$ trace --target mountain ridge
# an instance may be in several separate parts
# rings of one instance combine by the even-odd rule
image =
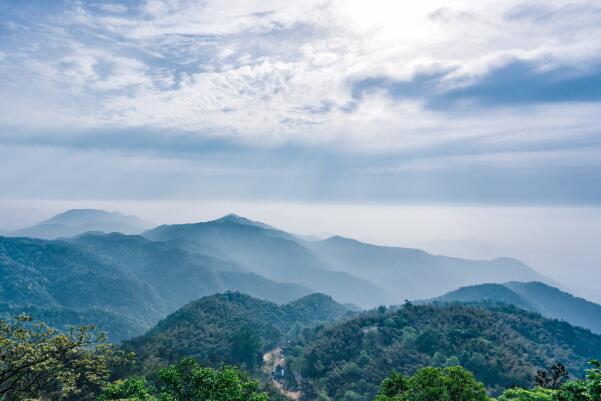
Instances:
[[[134,215],[127,215],[117,211],[110,212],[97,209],[70,209],[66,211],[53,216],[32,226],[10,231],[5,235],[15,237],[30,237],[44,239],[53,239],[69,237],[92,231],[107,232],[120,232],[128,234],[137,234],[151,227],[153,225],[145,221]]]
[[[479,302],[499,302],[514,305],[523,309],[536,312],[546,317],[563,320],[573,325],[586,328],[601,335],[601,305],[597,304],[541,282],[508,282],[501,284],[484,284],[462,287],[438,297],[429,300],[424,302],[462,302],[466,303]]]

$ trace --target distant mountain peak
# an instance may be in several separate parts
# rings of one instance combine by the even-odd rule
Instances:
[[[274,227],[258,221],[254,221],[242,216],[238,215],[234,213],[231,213],[210,222],[214,223],[232,223],[236,224],[252,226],[272,230],[277,229]]]
[[[134,215],[127,215],[117,211],[108,211],[96,209],[70,209],[32,226],[8,233],[12,236],[24,236],[48,239],[52,239],[64,237],[72,237],[89,231],[108,232],[121,232],[127,234],[138,234],[153,225]]]

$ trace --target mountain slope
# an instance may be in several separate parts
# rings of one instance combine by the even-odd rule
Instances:
[[[582,298],[575,297],[568,293],[540,282],[510,282],[502,284],[491,284],[463,287],[432,300],[443,302],[475,302],[490,301],[511,304],[526,310],[535,311],[548,318],[564,320],[573,325],[586,328],[601,335],[601,305],[593,303]]]
[[[523,263],[514,259],[504,258],[480,261],[433,255],[417,249],[377,246],[342,237],[332,237],[321,241],[307,241],[303,243],[336,270],[344,270],[358,277],[367,279],[393,293],[399,300],[408,299],[429,298],[465,285],[496,282],[544,280],[544,278]]]
[[[191,356],[206,364],[217,365],[223,362],[230,363],[240,363],[239,356],[235,354],[240,333],[247,333],[251,337],[256,336],[256,347],[251,350],[257,362],[263,352],[276,346],[294,329],[300,327],[309,327],[325,321],[330,321],[340,318],[349,312],[347,308],[337,303],[330,297],[320,294],[314,294],[282,306],[266,301],[260,300],[235,291],[202,298],[185,306],[160,322],[149,333],[124,343],[125,347],[136,352],[141,365],[146,368],[176,361],[186,356]]]
[[[571,324],[587,328],[596,333],[601,334],[601,305],[589,301],[585,299],[574,296],[557,288],[538,282],[529,282],[525,283],[515,282],[504,283],[509,288],[529,301],[534,307],[536,311],[547,317],[565,320]]]
[[[97,323],[100,330],[108,331],[111,341],[118,341],[141,334],[170,312],[191,301],[207,295],[230,290],[245,290],[259,297],[283,303],[310,294],[310,290],[299,285],[278,283],[252,273],[245,272],[237,265],[206,256],[194,255],[160,242],[153,242],[143,237],[118,234],[90,234],[73,238],[69,241],[0,237],[0,315],[7,317],[12,313],[26,312],[56,328],[64,328],[70,325]]]
[[[464,287],[430,300],[444,302],[474,302],[491,301],[514,305],[523,309],[537,312],[548,318],[564,320],[572,325],[586,328],[601,335],[601,305],[574,296],[557,288],[538,282],[519,283],[514,281],[509,283],[499,284],[486,284]]]
[[[33,226],[13,231],[7,234],[8,236],[19,237],[29,237],[47,239],[51,239],[71,237],[88,231],[111,232],[120,232],[128,234],[134,234],[139,233],[150,227],[150,224],[133,215],[125,215],[117,211],[109,212],[101,210],[91,209],[71,209]]]
[[[310,294],[311,290],[297,284],[279,283],[249,272],[236,263],[205,255],[191,253],[163,242],[152,241],[140,236],[130,236],[117,233],[105,234],[89,233],[70,240],[98,256],[106,259],[145,282],[151,284],[166,303],[167,311],[171,312],[191,301],[204,296],[230,290],[244,291],[256,297],[282,303]]]
[[[478,284],[478,285],[462,287],[458,289],[445,294],[439,297],[434,298],[426,302],[436,301],[441,302],[460,302],[464,303],[487,302],[510,304],[525,310],[536,311],[536,308],[525,298],[503,284]]]
[[[511,306],[479,307],[458,304],[448,305],[407,305],[388,311],[377,310],[365,312],[343,322],[325,327],[309,338],[291,342],[284,350],[288,368],[287,385],[293,389],[299,376],[304,400],[312,400],[320,397],[334,401],[352,399],[373,399],[381,380],[395,370],[408,374],[423,366],[444,366],[460,364],[470,370],[494,392],[511,385],[531,385],[537,368],[548,367],[557,362],[563,363],[573,375],[581,374],[589,359],[601,357],[601,336],[563,322],[547,319]]]
[[[248,224],[246,220],[241,223],[238,217],[233,219],[226,217],[221,219],[204,223],[160,226],[144,233],[144,236],[153,240],[176,242],[182,247],[192,252],[210,252],[217,257],[226,257],[245,267],[255,273],[279,282],[297,283],[319,292],[326,293],[334,297],[337,301],[355,303],[362,306],[372,306],[397,302],[397,300],[381,288],[373,284],[368,280],[358,278],[345,272],[333,271],[315,254],[298,242],[297,238],[285,232],[267,228],[261,223]]]
[[[38,307],[53,313],[63,310],[75,313],[85,314],[88,310],[95,309],[129,317],[136,322],[130,329],[119,328],[118,331],[136,330],[134,326],[144,329],[149,326],[148,321],[156,321],[166,312],[162,301],[152,287],[118,268],[71,244],[61,241],[50,241],[25,238],[14,238],[0,237],[0,302],[15,307]],[[111,330],[113,324],[102,328]]]

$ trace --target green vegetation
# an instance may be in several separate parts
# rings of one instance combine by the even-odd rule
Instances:
[[[291,338],[307,327],[312,327],[326,321],[333,321],[349,313],[347,308],[337,303],[327,296],[319,294],[310,295],[283,306],[266,301],[259,300],[243,294],[230,292],[206,297],[187,305],[165,319],[145,335],[126,342],[124,346],[138,355],[140,361],[138,369],[146,373],[189,356],[208,366],[218,366],[222,363],[235,364],[251,370],[260,363],[263,352],[270,350],[287,338]]]
[[[310,294],[309,290],[299,285],[277,283],[255,274],[240,271],[241,267],[233,263],[202,255],[194,255],[164,243],[150,241],[142,237],[113,234],[88,234],[65,241],[52,241],[23,238],[0,237],[0,318],[8,319],[20,313],[26,313],[59,330],[66,330],[69,326],[94,324],[107,333],[113,343],[143,334],[165,316],[185,304],[202,296],[233,289],[244,290],[256,296],[280,302],[286,302]]]
[[[383,381],[375,401],[485,401],[489,400],[482,383],[478,382],[470,372],[461,367],[435,368],[430,367],[419,369],[412,377],[406,377],[394,371],[391,376]]]
[[[44,396],[54,399],[72,397],[80,400],[106,382],[109,377],[111,365],[123,361],[123,356],[105,342],[104,335],[97,335],[91,327],[82,327],[78,330],[73,330],[68,334],[60,334],[44,325],[35,323],[29,316],[21,315],[12,323],[0,320],[0,400],[20,400]]]
[[[471,306],[459,304],[449,305],[407,305],[390,310],[382,308],[360,314],[354,318],[314,330],[308,335],[298,336],[283,349],[287,359],[286,385],[292,389],[297,387],[297,376],[302,378],[302,391],[307,400],[327,397],[331,400],[370,399],[376,395],[380,382],[394,370],[406,375],[412,374],[422,367],[432,366],[442,368],[459,365],[473,372],[492,394],[499,394],[505,388],[515,385],[530,387],[540,366],[551,366],[560,361],[574,374],[581,375],[588,359],[601,357],[601,337],[563,322],[546,319],[537,314],[527,312],[508,305]]]
[[[587,328],[596,333],[601,333],[601,305],[582,299],[540,282],[510,282],[502,284],[482,284],[460,288],[430,301],[471,303],[478,302],[496,302],[514,305],[522,309],[537,312],[548,318],[564,320],[573,325]]]
[[[532,389],[515,388],[505,390],[499,398],[499,401],[601,401],[601,363],[595,360],[589,363],[593,366],[586,371],[586,376],[582,379],[570,380],[566,381],[557,388],[552,388],[536,387]]]
[[[250,380],[247,375],[232,367],[222,367],[215,369],[202,367],[194,359],[186,358],[179,363],[159,370],[158,374],[160,386],[158,390],[153,386],[149,385],[145,379],[138,377],[134,377],[117,381],[106,386],[96,401],[117,401],[121,400],[136,401],[268,401],[267,393],[260,391],[258,382]]]
[[[378,393],[374,401],[484,401],[491,400],[484,390],[484,385],[476,380],[472,374],[462,367],[436,368],[429,367],[420,369],[412,376],[406,377],[401,374],[394,372],[382,382]],[[531,389],[516,387],[507,389],[499,396],[498,401],[597,401],[601,400],[601,362],[591,361],[592,368],[587,371],[585,379],[567,380],[555,388],[549,388],[538,386]],[[552,367],[549,372],[558,371]],[[558,383],[546,383],[554,386]]]
[[[0,321],[0,401],[17,401],[35,398],[40,400],[149,401],[287,401],[281,387],[291,387],[290,376],[300,381],[301,399],[305,401],[494,401],[490,394],[498,393],[498,401],[601,401],[601,363],[594,361],[581,379],[570,379],[566,366],[556,363],[546,370],[535,369],[553,358],[546,355],[550,348],[567,359],[568,365],[579,378],[577,362],[584,359],[575,350],[579,348],[586,353],[597,352],[601,338],[584,330],[509,307],[477,308],[466,306],[416,306],[409,304],[389,311],[385,306],[323,326],[324,320],[346,317],[346,309],[325,296],[318,294],[281,306],[237,293],[227,293],[200,299],[160,323],[148,336],[136,340],[147,347],[132,369],[124,365],[127,353],[105,343],[105,337],[86,326],[63,335],[23,315],[12,322]],[[289,373],[275,383],[258,368],[262,351],[286,344],[287,366],[278,368]],[[516,365],[522,370],[524,383],[491,386],[489,378],[518,379]],[[476,354],[485,364],[474,365],[472,359]],[[177,359],[176,351],[182,354],[189,352],[195,357],[183,356]],[[202,355],[216,355],[216,360],[202,359]],[[470,333],[462,332],[459,327],[475,329]],[[168,364],[163,355],[176,359]]]
[[[157,294],[148,284],[136,279],[118,267],[72,244],[62,241],[50,241],[25,238],[0,238],[0,317],[9,318],[20,312],[25,312],[57,329],[63,329],[69,325],[98,323],[100,328],[112,334],[109,339],[116,341],[122,339],[118,335],[140,334],[149,328],[165,314],[165,308]]]

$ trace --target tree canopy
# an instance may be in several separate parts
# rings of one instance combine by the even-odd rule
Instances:
[[[119,400],[136,401],[268,401],[268,395],[260,390],[258,382],[249,379],[247,375],[237,368],[225,366],[215,369],[200,366],[196,361],[190,358],[186,358],[179,363],[159,370],[159,376],[161,385],[158,390],[148,384],[143,378],[135,377],[117,381],[106,386],[97,401],[115,401]]]
[[[96,333],[93,326],[83,326],[78,329],[73,329],[68,333],[59,333],[41,323],[35,323],[29,315],[20,315],[11,322],[0,320],[0,399],[9,400],[17,400],[33,398],[43,395],[50,396],[54,399],[75,396],[79,399],[85,399],[85,395],[92,389],[104,384],[109,377],[111,365],[122,360],[124,356],[115,350],[113,346],[106,343],[104,334]]]

